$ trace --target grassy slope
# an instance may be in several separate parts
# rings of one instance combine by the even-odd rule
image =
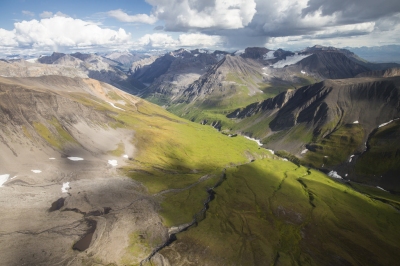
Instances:
[[[303,167],[298,168],[292,163],[268,159],[264,159],[245,165],[228,169],[226,181],[216,189],[216,199],[211,204],[206,218],[198,226],[178,235],[178,240],[172,245],[161,252],[173,264],[179,265],[177,251],[191,262],[214,265],[220,264],[227,265],[343,265],[347,262],[354,265],[392,265],[397,263],[400,232],[398,228],[400,214],[387,205],[356,192],[348,187],[329,179],[323,174],[313,171],[309,172]]]
[[[108,104],[75,95],[81,103],[107,113],[115,121],[107,126],[133,129],[135,133],[134,143],[137,149],[134,159],[122,171],[132,178],[142,182],[151,194],[171,189],[179,189],[160,195],[161,213],[166,226],[178,225],[190,221],[193,215],[202,208],[202,204],[207,196],[206,189],[215,183],[223,168],[227,168],[227,179],[216,191],[216,199],[211,204],[205,220],[201,221],[198,226],[178,235],[178,242],[187,245],[183,251],[175,244],[161,252],[174,263],[176,251],[190,259],[200,249],[206,253],[199,255],[200,262],[207,261],[211,264],[272,264],[277,261],[283,264],[325,264],[329,261],[338,262],[348,261],[353,264],[375,264],[392,265],[396,262],[399,234],[400,215],[387,205],[364,196],[348,187],[338,184],[317,172],[308,173],[306,169],[283,161],[262,158],[270,157],[269,153],[242,137],[230,138],[209,127],[186,121],[171,114],[159,107],[142,101],[124,106],[124,111],[113,108]],[[150,243],[133,235],[128,250],[140,254],[161,243]],[[70,140],[58,126],[57,121],[48,122],[53,125],[54,146]],[[47,132],[39,125],[37,129],[45,139]],[[210,178],[191,186],[207,174]],[[248,163],[252,159],[258,159],[253,163]]]
[[[390,265],[396,262],[398,247],[400,216],[392,207],[363,195],[344,185],[338,183],[315,171],[308,172],[306,168],[278,160],[264,159],[249,163],[249,159],[271,157],[264,150],[260,150],[256,144],[240,137],[230,138],[217,132],[212,128],[185,121],[170,114],[156,106],[142,102],[127,112],[118,112],[116,126],[132,128],[136,131],[136,145],[139,151],[131,165],[126,168],[131,177],[143,183],[152,194],[171,189],[183,189],[163,194],[160,213],[163,217],[165,225],[170,226],[191,221],[193,215],[200,209],[207,195],[206,188],[211,187],[220,175],[223,168],[227,168],[227,179],[216,191],[216,199],[211,204],[205,220],[201,221],[198,226],[178,235],[176,244],[184,243],[188,249],[181,250],[175,245],[162,251],[173,263],[176,251],[190,259],[193,255],[189,249],[202,250],[207,253],[200,255],[203,263],[207,257],[210,264],[254,264],[267,263],[324,265],[330,262],[339,265],[348,262],[352,264],[375,265]],[[185,189],[205,175],[210,175],[210,178],[192,187]]]
[[[357,160],[355,170],[357,175],[363,176],[367,179],[374,179],[374,175],[378,176],[392,172],[391,175],[399,176],[400,170],[400,119],[380,128],[372,134],[367,144],[369,148],[367,152],[365,153]],[[400,189],[400,182],[397,182],[396,187]]]
[[[311,144],[312,150],[307,152],[303,159],[303,163],[310,165],[310,166],[318,168],[322,166],[329,167],[337,165],[348,160],[350,155],[354,154],[355,151],[361,146],[363,137],[365,133],[361,125],[357,124],[348,124],[342,126],[331,134],[320,140],[315,143]]]

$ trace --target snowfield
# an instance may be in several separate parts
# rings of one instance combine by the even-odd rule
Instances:
[[[336,171],[330,171],[328,174],[328,176],[333,177],[331,178],[341,179],[343,178],[339,175],[338,174]]]
[[[78,157],[77,157],[68,157],[69,160],[74,161],[81,161],[85,159]]]
[[[114,103],[108,102],[111,106],[115,108],[120,110],[125,111],[125,110],[121,108],[114,105]]]
[[[244,136],[246,139],[257,142],[258,145],[260,146],[264,145],[260,142],[261,141],[253,138],[247,137],[249,136]]]
[[[65,182],[67,183],[63,183],[63,185],[61,189],[62,193],[67,193],[70,188],[69,183],[70,182]]]
[[[270,51],[264,55],[263,58],[265,60],[271,59],[275,59],[276,57],[273,55],[275,51]]]
[[[108,164],[109,164],[113,166],[118,166],[118,164],[117,160],[108,160]]]
[[[4,175],[0,175],[0,186],[1,188],[3,184],[7,181],[10,176],[9,174],[2,174]]]
[[[282,68],[286,66],[287,65],[291,65],[295,64],[308,57],[312,55],[313,54],[306,55],[302,55],[294,54],[296,55],[286,57],[286,59],[285,60],[281,60],[272,65],[273,68]]]

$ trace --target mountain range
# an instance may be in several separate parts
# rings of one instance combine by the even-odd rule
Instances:
[[[11,59],[0,61],[0,203],[2,209],[0,239],[0,264],[9,265],[322,265],[394,265],[398,262],[400,214],[400,66],[393,63],[370,63],[348,50],[331,47],[315,46],[296,52],[255,47],[233,52],[183,49],[152,55],[125,51],[102,54],[56,53],[30,61]]]

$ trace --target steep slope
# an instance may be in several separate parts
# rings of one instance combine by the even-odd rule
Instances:
[[[192,51],[181,49],[166,54],[156,59],[153,63],[135,71],[133,75],[143,82],[150,85],[142,96],[143,97],[151,101],[161,105],[168,104],[180,94],[182,90],[186,89],[189,85],[195,81],[213,65],[217,63],[222,53],[216,52],[212,53],[196,50]]]
[[[382,124],[400,117],[400,78],[396,76],[387,78],[359,78],[339,80],[329,80],[282,94],[274,98],[250,105],[245,108],[236,110],[227,116],[231,118],[238,118],[236,128],[255,137],[263,139],[264,144],[273,149],[282,149],[298,155],[304,158],[304,162],[318,168],[333,169],[341,169],[341,165],[348,162],[350,155],[355,154],[360,154],[365,151],[365,144],[368,140],[370,134]],[[386,167],[381,174],[391,171],[391,167]],[[349,178],[352,178],[351,173],[340,171],[341,175],[349,174]],[[398,186],[390,188],[397,190]]]

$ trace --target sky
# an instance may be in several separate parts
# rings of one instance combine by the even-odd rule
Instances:
[[[83,51],[88,52],[97,52],[111,50],[170,50],[180,48],[203,48],[233,51],[252,46],[266,47],[270,49],[282,48],[292,50],[300,50],[317,44],[326,46],[345,47],[378,46],[400,44],[400,0],[282,0],[278,1],[260,0],[81,0],[0,0],[0,56],[15,54],[33,55],[42,53]]]

